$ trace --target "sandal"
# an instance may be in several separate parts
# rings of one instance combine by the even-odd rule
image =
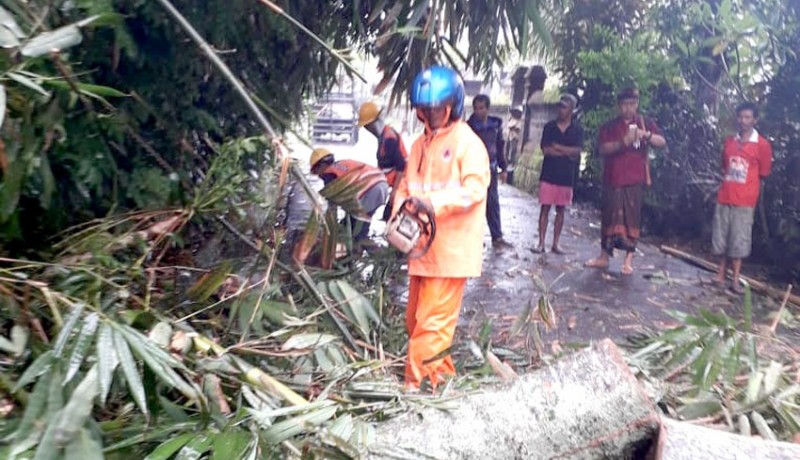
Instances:
[[[621,274],[624,275],[628,276],[633,274],[634,270],[632,266],[628,265],[624,265],[621,269]]]

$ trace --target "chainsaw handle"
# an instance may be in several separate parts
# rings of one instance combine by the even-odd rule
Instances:
[[[420,231],[427,236],[427,240],[425,244],[422,248],[416,248],[408,253],[408,259],[410,260],[419,258],[425,255],[431,247],[436,235],[436,226],[433,209],[417,209],[417,213],[411,216],[420,224]],[[421,215],[427,219],[421,219]],[[403,206],[405,207],[406,203],[404,201]]]

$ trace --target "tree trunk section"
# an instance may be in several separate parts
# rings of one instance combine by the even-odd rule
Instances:
[[[673,420],[662,418],[662,430],[659,436],[659,460],[715,460],[719,459],[768,460],[795,460],[800,459],[800,445],[780,442],[766,441],[759,438],[744,436]]]
[[[449,413],[432,408],[404,415],[378,426],[376,441],[370,449],[369,459],[421,458],[430,459],[547,459],[554,458],[587,459],[607,458],[622,459],[644,458],[654,445],[659,427],[659,418],[653,405],[630,371],[617,347],[607,339],[590,348],[559,361],[553,365],[521,378],[511,385],[467,396],[457,401],[457,408]]]

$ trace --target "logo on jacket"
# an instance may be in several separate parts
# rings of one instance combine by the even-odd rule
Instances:
[[[443,154],[442,157],[444,161],[449,161],[452,157],[452,153],[450,149],[446,149]]]

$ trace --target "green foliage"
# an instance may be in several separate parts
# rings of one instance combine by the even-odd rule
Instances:
[[[593,99],[598,104],[584,114],[583,124],[595,133],[602,123],[616,116],[616,95],[619,90],[631,85],[637,86],[641,93],[640,107],[645,111],[650,107],[653,90],[662,85],[681,85],[681,78],[673,59],[659,52],[658,36],[651,33],[641,33],[628,40],[621,39],[612,29],[597,27],[594,33],[605,45],[599,50],[579,51],[576,64],[581,68],[581,75],[595,88],[603,90]]]
[[[754,427],[763,438],[776,439],[776,432],[786,441],[800,431],[800,414],[798,403],[800,399],[800,388],[780,362],[786,357],[775,354],[784,345],[774,338],[762,336],[752,330],[752,298],[747,285],[743,321],[736,321],[723,312],[714,312],[699,307],[697,314],[673,313],[684,325],[656,335],[647,341],[631,358],[634,365],[647,371],[650,376],[664,379],[677,383],[673,388],[668,388],[662,401],[678,418],[689,419],[709,418],[727,419],[731,430],[738,430],[747,436],[751,435],[750,426]],[[772,359],[760,356],[763,349],[770,350]]]

